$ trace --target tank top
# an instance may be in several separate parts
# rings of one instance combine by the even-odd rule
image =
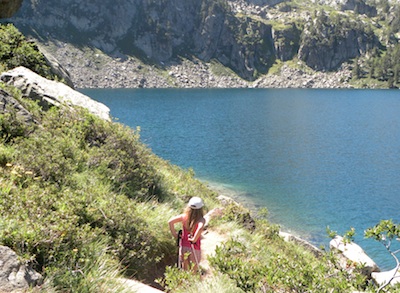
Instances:
[[[190,231],[189,230],[185,228],[186,220],[187,220],[186,217],[182,223],[183,227],[183,229],[181,241],[181,245],[185,247],[191,247],[191,243],[188,239],[190,234]],[[197,241],[194,244],[193,242],[194,248],[194,249],[199,250],[201,249],[201,237],[199,237]],[[197,223],[194,229],[194,233],[196,232],[198,227],[198,223]]]

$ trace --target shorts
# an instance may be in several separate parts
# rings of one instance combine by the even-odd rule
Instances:
[[[182,262],[185,254],[190,253],[189,258],[190,261],[195,262],[196,262],[196,258],[199,263],[201,260],[201,250],[192,249],[191,247],[181,246],[179,250],[179,254]],[[194,250],[194,254],[193,256],[193,252]]]

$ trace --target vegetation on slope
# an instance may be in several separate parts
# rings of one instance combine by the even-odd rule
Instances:
[[[352,85],[358,88],[363,87],[398,88],[400,84],[400,68],[398,64],[400,47],[399,41],[400,33],[400,4],[394,1],[387,0],[359,1],[350,1],[345,5],[356,4],[353,9],[342,4],[335,8],[329,5],[329,0],[321,3],[311,3],[307,1],[292,0],[283,2],[268,9],[269,14],[275,16],[266,21],[275,29],[275,41],[279,47],[284,46],[284,57],[280,56],[281,61],[290,61],[298,57],[311,68],[318,70],[335,70],[342,64],[348,63],[353,70]],[[335,58],[332,69],[329,63],[336,50],[351,50],[358,49],[349,60],[349,54],[339,55]],[[339,46],[345,42],[344,37],[350,33],[354,34],[358,37],[351,40],[344,49]],[[309,47],[311,53],[303,56],[298,56],[298,49],[300,48]],[[292,26],[300,29],[301,39],[297,38],[295,29],[288,29]],[[361,41],[363,46],[357,48],[356,43]],[[285,30],[287,34],[279,34]],[[309,54],[314,58],[309,59]]]
[[[55,79],[55,75],[51,73],[51,69],[47,64],[43,55],[38,49],[35,43],[28,41],[14,25],[10,24],[0,24],[0,71],[5,71],[19,66],[23,66],[47,78]]]
[[[126,290],[114,281],[122,274],[151,282],[162,274],[166,265],[171,265],[176,259],[175,241],[168,231],[167,220],[182,209],[189,198],[194,195],[203,197],[208,209],[216,206],[215,199],[216,194],[196,179],[192,170],[183,170],[154,155],[140,140],[140,132],[117,123],[101,120],[82,109],[52,108],[45,113],[35,102],[23,99],[17,89],[0,85],[13,95],[35,118],[31,124],[24,123],[13,110],[0,115],[0,173],[0,244],[10,247],[35,269],[45,276],[46,283],[33,291],[90,292],[122,292]],[[252,223],[248,210],[235,204],[225,207],[224,217],[212,222],[210,228],[232,235],[232,239],[217,249],[216,254],[210,261],[217,273],[210,279],[200,282],[170,266],[166,269],[163,284],[174,292],[198,292],[199,288],[204,292],[315,292],[350,291],[354,289],[371,289],[365,278],[356,272],[351,274],[339,266],[334,256],[328,253],[319,259],[303,248],[292,243],[286,243],[278,235],[278,227],[261,218]]]

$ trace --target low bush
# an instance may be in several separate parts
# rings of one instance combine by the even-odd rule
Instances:
[[[38,74],[48,78],[54,79],[55,77],[51,72],[50,68],[47,64],[43,55],[38,49],[35,43],[28,41],[14,25],[10,24],[0,24],[0,68],[2,72],[19,66],[23,66],[30,69]]]
[[[246,292],[331,292],[332,288],[341,292],[349,292],[353,290],[365,289],[367,281],[358,274],[353,275],[335,265],[335,259],[317,259],[309,252],[302,248],[291,243],[284,242],[282,238],[276,237],[270,238],[250,235],[246,238],[236,239],[232,239],[223,245],[217,248],[215,255],[209,259],[211,263],[219,272],[227,275],[236,282],[238,288]]]
[[[207,203],[212,203],[214,194],[194,178],[192,173],[180,169],[157,157],[142,143],[138,132],[116,123],[104,121],[80,109],[52,108],[46,112],[39,111],[34,104],[27,103],[27,108],[32,110],[39,124],[28,132],[22,131],[26,125],[13,123],[16,119],[11,111],[8,117],[2,116],[1,132],[4,138],[0,148],[0,168],[3,175],[0,181],[0,244],[8,246],[45,276],[51,287],[64,292],[92,292],[96,286],[104,287],[109,276],[106,272],[110,264],[111,270],[151,282],[163,273],[165,265],[172,262],[175,257],[175,243],[169,232],[167,222],[170,217],[179,212],[187,198],[194,195],[201,195]],[[183,179],[175,182],[172,178],[174,174]],[[170,203],[177,203],[177,211]]]

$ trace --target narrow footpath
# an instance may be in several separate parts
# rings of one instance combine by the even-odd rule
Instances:
[[[226,240],[226,236],[224,236],[217,232],[210,230],[203,231],[201,243],[202,249],[202,259],[200,265],[205,271],[204,277],[206,278],[212,275],[213,273],[208,261],[208,256],[213,255],[215,252],[216,247],[222,243]],[[120,279],[121,283],[125,284],[127,289],[131,292],[142,293],[162,293],[163,291],[142,283],[138,281],[130,279]]]

